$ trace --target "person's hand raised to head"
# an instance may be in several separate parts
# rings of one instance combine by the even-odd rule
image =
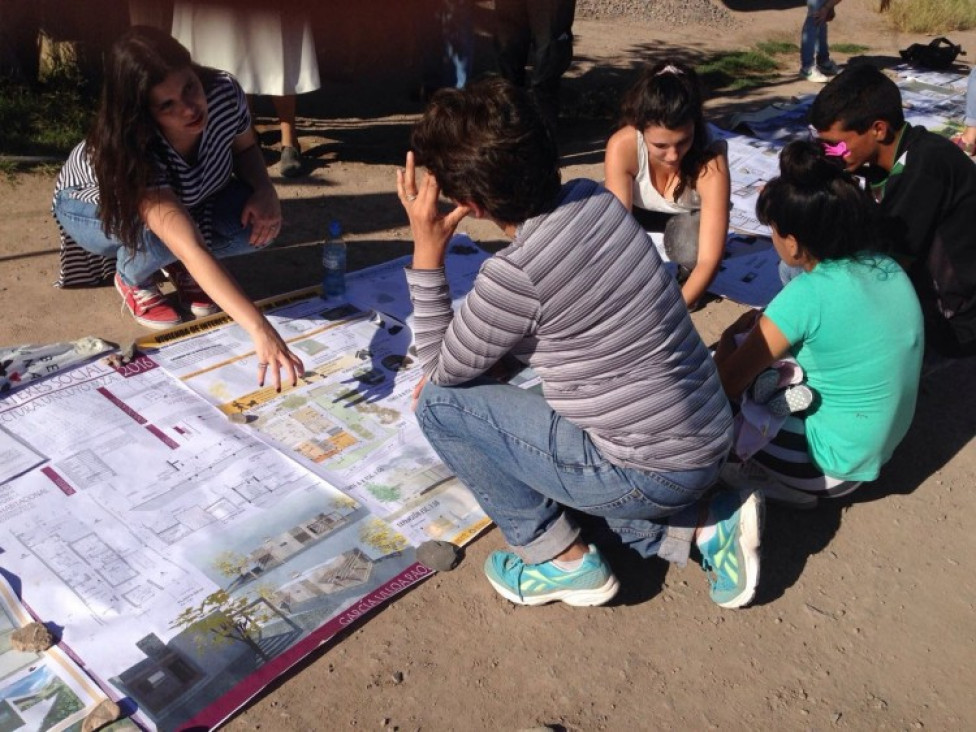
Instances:
[[[443,266],[446,247],[461,220],[471,212],[471,207],[458,203],[453,210],[446,214],[438,212],[439,186],[434,176],[429,172],[425,174],[423,182],[418,185],[416,178],[416,166],[413,152],[407,152],[405,169],[397,170],[396,179],[398,197],[409,218],[414,244],[413,269],[435,269]]]

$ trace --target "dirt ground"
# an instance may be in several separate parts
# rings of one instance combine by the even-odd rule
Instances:
[[[685,728],[842,729],[954,729],[970,727],[976,717],[976,582],[972,568],[976,540],[967,523],[976,520],[976,369],[972,361],[955,365],[925,379],[913,429],[876,484],[810,513],[768,510],[760,587],[755,605],[740,611],[722,610],[709,601],[705,576],[695,565],[680,569],[611,556],[624,589],[611,607],[578,610],[559,604],[534,609],[515,607],[495,594],[480,573],[484,558],[504,542],[493,530],[468,547],[466,560],[453,573],[438,575],[373,615],[345,638],[318,653],[230,721],[228,729],[290,730],[359,728],[413,730],[564,728],[569,730]],[[330,217],[339,217],[349,231],[351,269],[409,252],[409,235],[392,186],[418,105],[407,101],[408,79],[399,91],[332,79],[313,104],[304,101],[305,148],[315,167],[310,176],[296,181],[277,178],[287,220],[281,241],[270,250],[231,264],[234,272],[256,298],[315,284],[319,271],[317,247]],[[92,334],[123,343],[142,331],[120,308],[112,287],[61,292],[51,286],[57,275],[57,231],[48,214],[55,170],[0,181],[0,311],[5,315],[0,344],[55,342]],[[635,17],[576,21],[577,59],[565,85],[568,102],[581,105],[607,88],[626,83],[632,69],[650,58],[672,53],[693,60],[719,48],[743,48],[759,40],[797,40],[804,11],[799,2],[746,1],[731,3],[732,27],[663,27]],[[868,45],[867,55],[894,61],[898,49],[922,38],[891,33],[873,10],[876,0],[848,0],[839,6],[830,41]],[[569,120],[560,131],[566,178],[601,177],[607,123]],[[710,101],[714,117],[816,89],[796,80],[797,59],[784,59],[782,78],[764,89]],[[713,340],[742,308],[718,301],[693,316],[706,341]],[[461,229],[489,246],[500,244],[500,234],[482,222],[464,222]],[[950,35],[976,54],[976,32]],[[273,135],[267,135],[269,161],[276,162]]]

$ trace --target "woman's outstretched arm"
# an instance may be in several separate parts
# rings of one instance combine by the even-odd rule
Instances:
[[[145,198],[140,207],[143,220],[151,231],[158,236],[183,265],[204,291],[237,323],[247,332],[252,339],[259,364],[266,364],[272,385],[279,391],[282,381],[281,370],[286,381],[294,385],[304,369],[301,359],[289,350],[284,341],[218,260],[207,247],[195,223],[182,203],[170,189],[156,189]],[[265,378],[264,369],[259,369],[258,381],[263,385]]]

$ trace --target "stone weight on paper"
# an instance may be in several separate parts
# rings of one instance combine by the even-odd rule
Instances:
[[[11,644],[14,650],[26,652],[42,652],[54,645],[54,639],[52,635],[42,623],[34,622],[14,631],[11,635]]]
[[[416,554],[417,560],[429,568],[436,571],[451,571],[460,563],[463,553],[461,549],[450,542],[432,540],[422,543],[418,548]]]
[[[121,713],[118,705],[110,699],[105,699],[85,718],[82,728],[82,732],[94,732],[111,723],[118,719]]]

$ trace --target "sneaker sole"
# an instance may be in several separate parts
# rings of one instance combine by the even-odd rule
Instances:
[[[216,305],[210,306],[204,306],[190,305],[189,310],[194,316],[198,318],[216,314],[220,312],[220,308]]]
[[[807,409],[811,406],[814,400],[814,394],[806,385],[798,384],[786,388],[771,398],[766,405],[773,415],[779,417],[785,417]]]
[[[732,599],[716,603],[721,607],[732,609],[740,608],[747,605],[753,600],[759,579],[760,569],[760,542],[764,518],[764,502],[762,494],[758,491],[753,491],[746,500],[740,510],[739,535],[739,544],[745,563],[746,582],[742,591]]]
[[[177,320],[170,322],[164,322],[146,319],[135,314],[125,301],[126,299],[124,294],[118,285],[117,279],[113,284],[116,290],[122,298],[125,307],[136,322],[145,327],[154,330],[165,330],[179,325],[183,323],[182,319]]]
[[[513,603],[525,606],[536,606],[556,601],[560,601],[572,606],[585,607],[602,605],[614,598],[619,590],[619,583],[615,576],[611,575],[603,586],[587,590],[574,589],[564,590],[557,590],[549,593],[526,597],[521,597],[486,574],[487,579],[498,593]]]

